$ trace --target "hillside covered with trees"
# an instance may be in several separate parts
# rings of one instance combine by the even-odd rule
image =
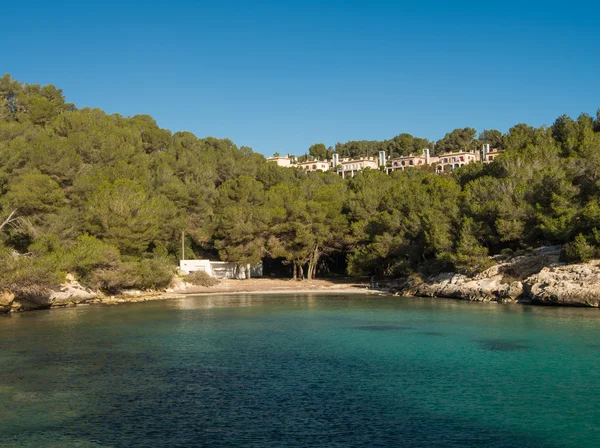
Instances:
[[[89,108],[79,109],[65,100],[61,90],[53,86],[25,85],[6,75],[0,79],[0,256],[4,268],[0,274],[0,290],[19,291],[25,294],[56,286],[69,271],[85,284],[111,292],[127,288],[162,288],[169,283],[181,254],[181,234],[185,234],[186,258],[209,257],[242,264],[273,260],[287,268],[290,276],[309,278],[345,268],[348,275],[402,276],[417,272],[428,273],[450,270],[473,272],[488,266],[490,254],[506,253],[549,244],[562,244],[565,259],[576,261],[594,256],[600,246],[600,115],[560,116],[551,127],[534,128],[520,123],[503,135],[497,131],[485,131],[477,140],[471,127],[452,131],[436,144],[447,150],[486,142],[505,151],[490,164],[473,163],[444,176],[417,169],[390,174],[367,170],[349,180],[330,172],[306,173],[300,169],[279,167],[246,147],[238,147],[228,139],[198,138],[191,133],[162,130],[149,115],[126,117]],[[402,133],[382,148],[394,155],[417,151],[431,142]],[[354,156],[371,143],[352,142],[335,148],[342,156]],[[329,150],[318,145],[315,151]]]

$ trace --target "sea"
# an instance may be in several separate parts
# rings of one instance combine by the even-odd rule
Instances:
[[[336,293],[201,296],[114,306],[97,305],[0,315],[0,447],[529,447],[600,447],[600,309],[470,303],[466,301]]]

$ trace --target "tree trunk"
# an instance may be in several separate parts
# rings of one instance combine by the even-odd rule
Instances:
[[[297,270],[297,276],[296,278],[303,281],[304,277],[303,267],[300,263],[296,262],[294,263]]]
[[[248,264],[246,266],[246,277],[247,279],[251,279],[251,266],[252,265]]]
[[[296,280],[297,278],[297,272],[296,265],[297,264],[293,263],[293,280]]]
[[[315,278],[318,261],[320,255],[319,253],[318,246],[315,246],[315,248],[309,262],[308,268],[307,277],[309,280]]]
[[[316,278],[316,273],[318,266],[319,259],[320,257],[320,253],[316,252],[313,263],[313,268],[312,277],[313,279]]]

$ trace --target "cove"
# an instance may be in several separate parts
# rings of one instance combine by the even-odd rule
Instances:
[[[438,299],[353,295],[351,294],[200,296],[140,304],[57,309],[0,316],[0,447],[68,446],[72,447],[195,446],[225,447],[386,446],[421,447],[567,447],[600,446],[600,315],[597,309],[507,306]]]

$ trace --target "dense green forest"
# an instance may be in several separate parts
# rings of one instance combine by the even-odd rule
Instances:
[[[89,108],[79,109],[65,101],[62,91],[52,86],[25,85],[6,75],[0,79],[0,251],[3,267],[0,277],[0,290],[32,291],[57,285],[68,271],[87,285],[113,292],[125,288],[159,288],[168,285],[180,256],[182,231],[185,235],[186,256],[218,258],[243,264],[273,259],[288,269],[289,276],[313,278],[343,266],[350,275],[398,276],[453,270],[472,273],[489,265],[489,255],[507,253],[547,244],[562,244],[565,259],[575,261],[594,256],[600,243],[600,110],[595,118],[582,113],[576,120],[561,115],[551,127],[534,128],[520,123],[504,134],[487,130],[475,140],[475,129],[465,128],[449,132],[435,147],[449,150],[486,142],[505,151],[490,164],[474,163],[441,176],[419,168],[391,174],[368,170],[349,180],[330,172],[306,173],[300,169],[279,167],[245,146],[239,148],[228,139],[198,138],[191,133],[162,130],[149,115],[126,117]],[[382,148],[395,154],[414,152],[431,142],[402,133]],[[359,155],[354,148],[370,142],[350,142],[335,148],[343,155]],[[322,145],[314,145],[313,151],[329,151]]]

